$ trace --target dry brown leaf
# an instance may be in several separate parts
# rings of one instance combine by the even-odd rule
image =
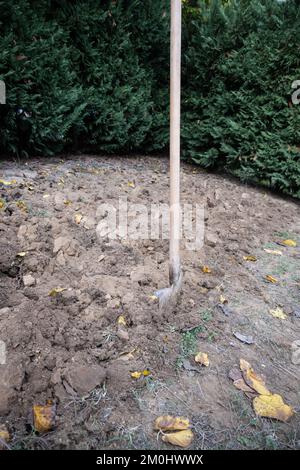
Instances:
[[[268,282],[273,283],[278,283],[278,280],[272,276],[270,275],[266,275],[266,277],[265,277]]]
[[[265,385],[265,382],[263,377],[255,373],[253,369],[249,363],[243,359],[240,359],[240,368],[244,379],[247,385],[248,385],[258,393],[262,395],[271,395],[271,393],[267,388]]]
[[[200,364],[206,367],[210,366],[209,365],[209,359],[207,354],[202,352],[199,352],[195,357],[195,362]]]
[[[189,428],[190,428],[190,422],[188,418],[182,417],[176,417],[169,415],[164,415],[159,417],[155,420],[154,427],[155,430],[168,431],[178,431],[185,430]]]
[[[179,447],[185,448],[187,447],[192,443],[194,436],[192,431],[188,429],[189,430],[185,430],[167,434],[163,435],[162,438],[163,441]]]
[[[253,398],[256,394],[256,392],[251,388],[247,385],[243,378],[242,374],[240,370],[236,368],[234,368],[229,371],[229,378],[234,381],[233,382],[234,386],[238,389],[243,391],[248,397]]]
[[[253,406],[255,411],[257,415],[265,417],[272,418],[282,421],[286,422],[294,413],[293,409],[289,406],[284,403],[282,397],[276,394],[271,394],[269,395],[261,395],[257,397],[253,400]]]
[[[246,261],[256,262],[257,260],[258,259],[254,256],[249,255],[247,256],[243,256],[243,259]]]
[[[34,405],[33,408],[34,428],[36,432],[43,433],[50,431],[54,427],[55,423],[56,407],[52,403],[43,406],[39,405]]]
[[[283,320],[286,319],[287,315],[284,312],[280,307],[275,308],[277,309],[270,309],[270,313],[273,317],[278,318]]]
[[[207,266],[203,266],[202,268],[202,272],[205,273],[210,273],[213,271]]]

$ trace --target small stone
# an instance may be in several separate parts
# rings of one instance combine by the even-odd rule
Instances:
[[[7,315],[10,311],[11,310],[7,307],[3,307],[5,308],[1,308],[0,311],[0,316],[3,315]]]
[[[205,237],[206,243],[208,246],[215,247],[217,244],[219,240],[217,236],[213,233],[212,232],[208,232]]]
[[[107,308],[111,308],[115,309],[120,307],[120,300],[118,299],[110,299],[112,300],[108,300],[107,304]]]
[[[25,287],[27,287],[34,286],[36,282],[35,278],[32,275],[28,274],[29,275],[24,275],[23,278],[23,282]]]
[[[96,220],[94,218],[90,217],[83,217],[81,221],[81,225],[88,230],[95,228],[96,224]]]
[[[291,360],[294,365],[299,365],[300,363],[300,340],[297,340],[293,342],[291,346],[292,351],[292,355]]]
[[[117,332],[117,336],[122,340],[124,341],[128,341],[129,339],[129,333],[125,330],[121,328],[119,328]]]
[[[106,372],[104,368],[100,366],[96,365],[90,365],[88,366],[78,366],[72,367],[66,372],[65,377],[70,386],[75,390],[78,394],[83,395],[90,393],[93,389],[103,384],[106,378]]]

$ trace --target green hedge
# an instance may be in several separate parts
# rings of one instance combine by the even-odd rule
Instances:
[[[7,105],[0,105],[0,152],[12,155],[49,155],[65,151],[98,152],[149,152],[166,151],[168,144],[169,33],[169,0],[84,0],[75,2],[60,0],[0,0],[0,78],[7,83]],[[183,0],[182,135],[182,156],[205,167],[222,168],[244,180],[258,183],[300,197],[300,106],[291,105],[292,82],[300,78],[300,6],[298,0],[288,0],[280,4],[277,0]]]

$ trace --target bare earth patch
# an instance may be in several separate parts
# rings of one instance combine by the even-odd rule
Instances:
[[[84,157],[33,161],[27,163],[1,162],[0,179],[16,182],[10,185],[0,184],[0,224],[1,242],[0,265],[0,339],[6,343],[7,363],[0,365],[0,424],[5,424],[11,435],[10,446],[14,448],[102,449],[117,448],[170,449],[153,430],[153,421],[162,414],[184,415],[191,420],[195,438],[191,448],[212,449],[263,449],[300,448],[300,366],[292,346],[300,337],[300,236],[299,203],[183,164],[182,177],[182,202],[205,205],[205,245],[197,252],[183,250],[184,287],[175,311],[161,312],[151,295],[168,284],[168,242],[164,240],[100,240],[96,235],[97,208],[101,203],[117,204],[119,196],[128,196],[128,203],[165,203],[168,197],[168,162],[166,158]],[[257,372],[262,373],[270,390],[280,395],[297,413],[286,423],[255,416],[250,398],[235,388],[227,373],[238,365],[241,357],[250,362]],[[37,436],[32,429],[31,411],[34,404],[45,404],[48,398],[57,404],[57,422],[54,430],[43,436]],[[198,351],[208,353],[210,367],[202,367],[193,361]],[[133,379],[129,373],[150,368],[151,376]],[[276,318],[269,312],[279,307],[286,313],[286,319]],[[234,334],[252,336],[254,344],[242,343]],[[294,248],[275,243],[288,238],[298,242]],[[125,316],[127,326],[119,327],[119,315]],[[228,300],[225,310],[220,307],[220,296]],[[268,274],[279,281],[272,284],[265,279]],[[248,255],[257,257],[257,262],[243,260]],[[67,289],[49,296],[50,291],[58,288]],[[203,273],[202,266],[209,266],[211,273]],[[281,250],[281,256],[265,250]]]

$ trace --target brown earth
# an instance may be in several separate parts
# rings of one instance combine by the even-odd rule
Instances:
[[[14,182],[10,185],[0,184],[0,226],[1,242],[0,265],[0,339],[6,343],[7,359],[0,367],[0,423],[7,427],[11,435],[10,448],[102,449],[119,448],[170,449],[153,430],[153,419],[164,414],[182,415],[190,418],[195,438],[191,448],[212,449],[261,449],[300,448],[300,364],[292,350],[293,341],[300,340],[300,236],[299,203],[184,164],[182,171],[182,201],[205,206],[205,245],[197,252],[183,249],[184,284],[176,309],[160,311],[153,295],[156,290],[168,286],[168,240],[110,240],[97,237],[97,209],[101,203],[118,204],[119,196],[127,196],[129,203],[164,203],[168,197],[168,162],[166,158],[85,157],[33,161],[26,163],[1,161],[0,178]],[[286,423],[256,416],[249,398],[235,388],[227,373],[234,367],[238,367],[240,358],[249,361],[255,370],[265,376],[268,388],[296,410],[294,416]],[[55,429],[39,437],[32,428],[32,405],[45,403],[48,398],[58,405]],[[193,361],[197,351],[207,352],[210,360],[210,367],[201,367]],[[271,316],[270,310],[281,306],[287,316],[284,320]],[[255,344],[244,344],[232,334],[252,335]],[[129,373],[148,368],[151,376],[133,379]],[[280,246],[277,242],[289,238],[298,242],[296,247]],[[221,295],[229,300],[224,312],[219,306]],[[48,294],[54,287],[67,289],[54,296]],[[279,281],[274,285],[266,281],[265,275],[271,275]],[[125,316],[127,327],[118,326],[119,315]],[[264,248],[282,251],[282,256],[267,253]],[[257,262],[244,261],[246,255],[257,256]],[[77,213],[83,216],[79,224],[74,220]],[[211,273],[202,272],[203,265],[209,266]]]

